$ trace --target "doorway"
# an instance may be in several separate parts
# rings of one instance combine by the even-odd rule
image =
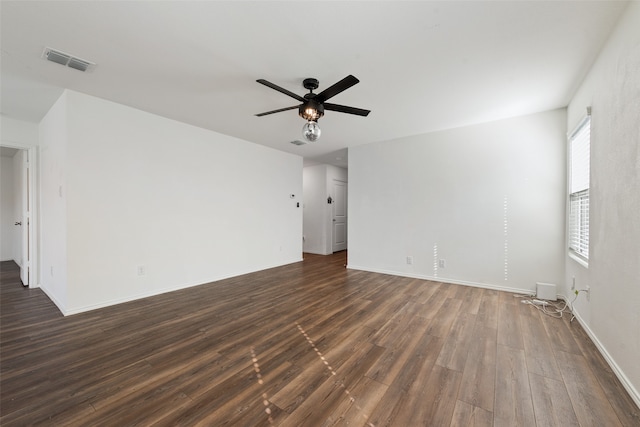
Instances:
[[[348,249],[347,237],[348,233],[348,214],[347,203],[348,169],[326,164],[320,164],[303,167],[303,193],[304,197],[303,210],[303,252],[312,254],[327,255]]]
[[[34,261],[35,235],[33,227],[34,175],[31,158],[35,155],[33,149],[24,149],[0,146],[2,186],[1,205],[2,205],[1,226],[2,230],[1,261],[14,261],[20,269],[20,275],[23,286],[35,286]]]

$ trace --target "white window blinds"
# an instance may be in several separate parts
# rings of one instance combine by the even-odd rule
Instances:
[[[571,194],[570,199],[570,218],[569,247],[574,253],[585,259],[588,259],[589,249],[589,189],[583,191]]]
[[[584,259],[588,259],[589,249],[589,189],[590,183],[589,179],[590,169],[590,116],[587,116],[569,137],[570,149],[570,213],[569,236],[569,247],[575,254]]]
[[[590,156],[590,116],[587,116],[580,125],[573,133],[570,137],[570,150],[571,160],[570,164],[571,172],[570,183],[571,185],[570,194],[576,193],[585,190],[589,190]]]

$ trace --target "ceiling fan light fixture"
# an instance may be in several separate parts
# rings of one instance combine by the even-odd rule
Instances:
[[[313,121],[315,122],[324,115],[324,110],[323,105],[310,98],[305,104],[302,104],[299,108],[299,116],[308,121]]]
[[[309,142],[314,142],[318,140],[321,134],[321,130],[318,125],[316,121],[309,121],[303,126],[302,132],[304,139]]]
[[[308,142],[315,142],[320,138],[321,131],[317,123],[320,118],[323,117],[325,109],[338,112],[362,116],[366,116],[371,112],[368,110],[336,104],[325,103],[326,101],[358,83],[358,79],[352,75],[350,75],[325,89],[321,92],[317,94],[312,92],[320,86],[318,80],[313,78],[308,78],[303,80],[303,86],[310,91],[303,96],[297,94],[263,79],[255,80],[259,83],[284,94],[299,101],[301,104],[261,113],[255,115],[259,117],[290,110],[298,109],[299,116],[303,118],[306,122],[302,130],[304,140]]]

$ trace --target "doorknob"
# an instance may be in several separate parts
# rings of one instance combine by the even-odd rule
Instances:
[[[20,222],[15,222],[14,226],[15,225],[22,225],[22,223]]]

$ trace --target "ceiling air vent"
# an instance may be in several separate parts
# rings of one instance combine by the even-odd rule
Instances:
[[[94,68],[96,64],[90,61],[78,58],[60,51],[52,49],[47,47],[45,48],[42,57],[50,61],[57,63],[83,72],[90,71]]]
[[[299,140],[295,140],[290,142],[292,143],[290,144],[299,145],[297,146],[304,145],[307,143],[307,142]]]

